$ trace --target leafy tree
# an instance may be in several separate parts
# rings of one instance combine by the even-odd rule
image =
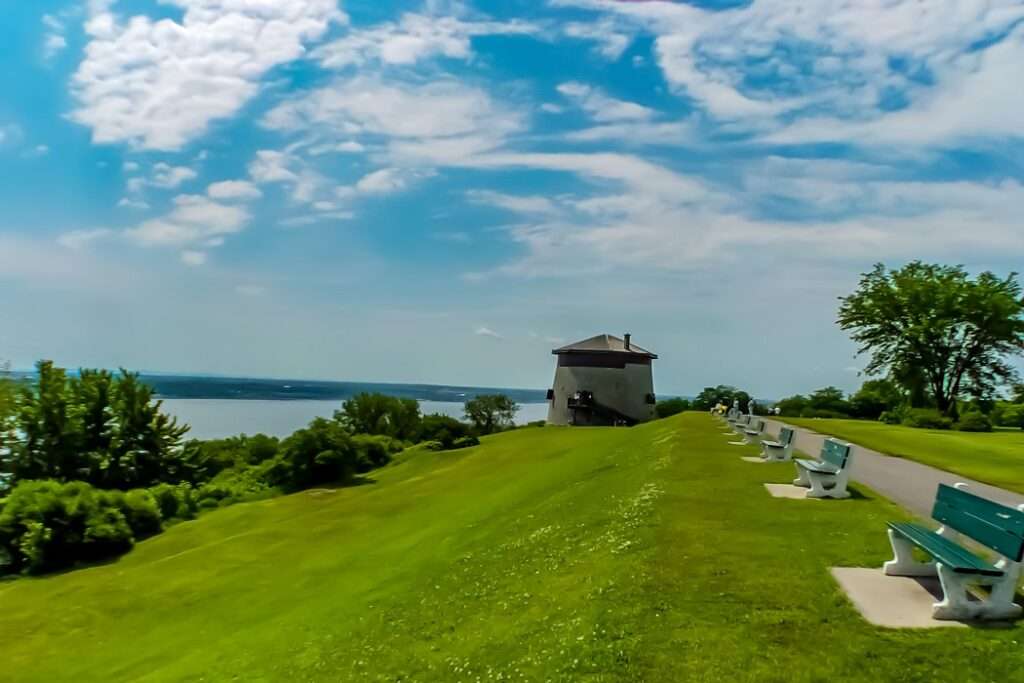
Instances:
[[[887,379],[875,379],[866,381],[862,384],[861,388],[850,397],[850,411],[853,416],[859,418],[877,420],[883,412],[892,410],[904,403],[903,393],[900,388],[894,381]]]
[[[17,385],[11,376],[9,362],[0,363],[0,475],[9,474],[11,449],[15,441],[15,423],[17,392]],[[0,476],[0,491],[3,490],[4,479]]]
[[[812,392],[808,398],[808,407],[813,410],[844,414],[849,414],[850,406],[842,390],[833,386],[829,386]]]
[[[414,440],[419,430],[421,418],[419,404],[416,400],[393,397],[378,393],[369,393],[363,392],[344,402],[341,410],[335,413],[335,417],[353,434],[364,434],[383,435],[404,440]]]
[[[317,417],[305,428],[295,432],[281,443],[279,458],[284,467],[277,470],[276,480],[270,483],[297,490],[323,483],[333,483],[348,480],[356,473],[359,457],[352,437],[338,421]]]
[[[683,412],[690,409],[690,402],[684,398],[676,398],[664,399],[657,402],[655,406],[655,412],[658,418],[663,418]]]
[[[1003,279],[985,271],[972,280],[962,267],[927,264],[915,261],[897,270],[888,270],[881,264],[862,276],[856,292],[842,299],[837,322],[860,346],[859,353],[871,353],[866,373],[875,375],[894,368],[921,370],[938,411],[955,418],[958,400],[964,395],[979,396],[990,394],[994,386],[1016,376],[1007,356],[1024,351],[1024,298],[1015,272]]]
[[[747,410],[750,397],[749,393],[728,385],[718,385],[714,387],[705,387],[692,402],[691,407],[695,410],[707,411],[719,403],[731,406],[734,400],[739,400],[741,412]]]
[[[431,414],[423,417],[416,441],[436,441],[441,443],[445,449],[451,448],[455,441],[470,434],[471,426],[444,414]]]
[[[18,438],[10,445],[10,468],[16,480],[53,478],[61,481],[82,480],[103,488],[128,488],[149,486],[164,481],[181,481],[184,475],[180,444],[189,427],[178,425],[175,419],[163,413],[160,401],[154,401],[152,389],[138,380],[138,376],[123,370],[116,377],[105,371],[82,370],[76,379],[47,360],[37,363],[37,380],[20,388],[14,420]]]
[[[1015,383],[1011,388],[1011,402],[1015,404],[1024,404],[1024,383]]]
[[[778,408],[781,416],[798,417],[809,407],[809,400],[806,396],[798,394],[793,396],[782,399],[776,403],[775,407]]]
[[[490,434],[513,426],[515,415],[519,408],[513,400],[504,394],[492,394],[490,395],[479,395],[465,403],[464,408],[466,418],[471,422],[480,434]]]

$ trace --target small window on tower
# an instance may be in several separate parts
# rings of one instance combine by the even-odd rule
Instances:
[[[549,401],[554,399],[554,389],[548,389],[546,395],[546,400],[550,400]]]
[[[654,394],[652,393],[647,393],[645,399],[647,404],[653,405],[656,404],[656,398]]]

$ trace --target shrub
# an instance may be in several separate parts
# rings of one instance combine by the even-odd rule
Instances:
[[[276,472],[284,475],[283,481],[275,482],[291,490],[297,490],[323,483],[333,483],[349,479],[358,469],[358,453],[351,436],[339,422],[316,417],[305,429],[298,430],[282,442],[279,457],[285,465]]]
[[[166,484],[160,484],[148,489],[156,502],[163,519],[167,521],[174,519],[193,519],[197,510],[197,503],[194,490],[190,484],[183,483],[178,485]]]
[[[257,467],[241,467],[226,470],[210,481],[198,488],[196,494],[197,504],[200,509],[209,509],[228,505],[260,497],[270,491],[271,487],[263,476],[264,470]]]
[[[452,443],[452,448],[457,449],[466,448],[476,446],[480,443],[478,438],[474,436],[466,436],[457,439]]]
[[[85,482],[29,481],[20,482],[7,498],[0,514],[0,544],[8,559],[8,569],[15,572],[38,573],[68,567],[80,562],[94,561],[116,556],[130,549],[134,541],[131,528],[124,514],[118,507],[116,497],[95,489]]]
[[[998,402],[994,409],[992,416],[992,421],[999,426],[1010,427],[1014,427],[1024,429],[1024,404],[1019,404],[1004,402]]]
[[[456,439],[469,435],[471,429],[469,425],[449,416],[441,414],[433,414],[422,417],[418,437],[419,441],[440,441],[446,448],[450,448]]]
[[[879,421],[886,424],[895,425],[901,424],[903,420],[905,411],[895,409],[891,410],[883,411],[878,418]]]
[[[445,450],[446,448],[443,442],[435,440],[431,441],[422,442],[420,445],[423,449],[436,452]]]
[[[352,443],[358,454],[357,471],[363,472],[383,466],[390,462],[392,455],[404,449],[405,443],[387,436],[377,435],[359,434],[352,437]]]
[[[109,492],[115,494],[115,498],[121,511],[129,525],[136,540],[151,536],[162,531],[163,526],[161,513],[155,497],[148,491],[144,489],[135,489],[125,493],[115,492]]]
[[[953,423],[952,419],[941,414],[938,410],[930,408],[914,408],[906,411],[901,423],[906,426],[918,428],[947,430],[951,428]]]
[[[690,402],[685,399],[679,398],[671,398],[662,400],[657,402],[655,408],[655,413],[658,418],[665,418],[690,409]]]
[[[980,412],[972,411],[963,414],[955,426],[957,430],[965,432],[992,432],[992,424],[988,417]]]
[[[543,420],[537,420],[528,422],[525,426],[530,428],[545,427],[547,423]]]

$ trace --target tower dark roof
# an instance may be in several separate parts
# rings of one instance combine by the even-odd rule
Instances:
[[[599,354],[622,353],[643,356],[656,360],[657,355],[630,342],[628,349],[625,341],[621,338],[607,334],[602,334],[552,350],[552,353],[556,355],[576,353]]]

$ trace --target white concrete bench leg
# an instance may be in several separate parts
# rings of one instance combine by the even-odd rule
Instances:
[[[1024,610],[1021,606],[1013,602],[1021,573],[1022,564],[1004,558],[995,564],[1005,572],[1004,576],[993,582],[988,600],[982,604],[982,616],[994,619],[1012,619],[1021,615]]]
[[[811,498],[824,498],[826,497],[838,499],[848,498],[850,494],[846,489],[847,486],[848,474],[845,469],[836,474],[828,474],[810,471],[806,472],[810,483],[810,490],[806,493],[806,497]]]
[[[811,487],[811,482],[808,476],[808,471],[796,464],[797,475],[798,474],[797,478],[793,480],[793,485],[804,487]]]
[[[937,575],[937,569],[934,561],[920,562],[915,559],[913,553],[914,545],[901,535],[889,529],[888,534],[895,558],[883,564],[884,574],[892,576],[921,577],[932,577]]]
[[[937,563],[936,566],[943,592],[943,599],[939,602],[933,604],[933,618],[941,620],[958,620],[971,618],[971,606],[968,600],[967,586],[963,576],[957,574],[941,563]]]

